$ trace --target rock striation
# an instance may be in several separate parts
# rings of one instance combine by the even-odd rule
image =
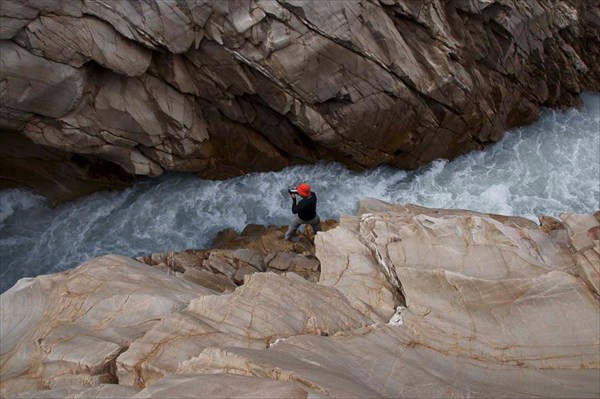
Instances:
[[[1,344],[2,396],[6,397],[24,389],[33,390],[67,387],[73,385],[91,386],[115,381],[115,362],[118,355],[134,341],[139,338],[163,316],[184,308],[197,294],[210,294],[215,292],[182,279],[169,278],[166,274],[125,257],[109,255],[88,262],[69,272],[43,276],[33,279],[21,279],[14,287],[2,294],[1,313]]]
[[[1,296],[1,393],[3,397],[72,398],[110,396],[138,398],[181,397],[212,397],[347,397],[351,398],[418,397],[597,397],[600,393],[600,296],[598,290],[600,278],[600,212],[595,215],[562,214],[561,221],[541,216],[541,225],[527,219],[459,210],[430,209],[412,205],[393,205],[372,199],[362,200],[358,216],[343,216],[337,226],[314,236],[314,248],[305,236],[296,244],[283,241],[278,228],[250,226],[240,235],[225,231],[211,250],[152,255],[135,260],[113,255],[92,260],[69,272],[23,280]],[[297,257],[312,257],[318,258],[318,277],[282,269],[298,263]],[[203,271],[215,278],[189,278],[189,270]],[[234,275],[246,266],[256,268],[237,282]],[[277,267],[267,267],[279,258]]]
[[[152,0],[109,2],[94,0],[37,1],[31,0],[3,0],[0,15],[1,86],[0,91],[0,146],[10,146],[16,133],[26,142],[4,155],[1,164],[2,185],[26,184],[59,202],[96,189],[117,187],[123,176],[155,176],[167,171],[188,171],[205,178],[223,178],[323,159],[340,161],[353,168],[369,168],[383,163],[414,169],[440,157],[451,158],[500,139],[504,130],[536,120],[539,106],[576,106],[581,90],[600,91],[599,53],[600,13],[593,0],[512,1],[465,0],[443,1],[366,0],[352,1],[266,0],[228,1],[190,0],[171,2]],[[61,154],[50,169],[29,167],[40,147]],[[70,178],[62,181],[64,170]]]

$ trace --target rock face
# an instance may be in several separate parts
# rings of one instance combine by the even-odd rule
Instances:
[[[20,134],[28,144],[49,147],[62,153],[61,168],[78,170],[70,173],[94,181],[82,191],[113,185],[97,177],[97,173],[69,159],[73,153],[84,166],[102,161],[115,165],[120,172],[105,169],[102,176],[120,174],[156,176],[168,170],[193,172],[205,178],[222,178],[324,159],[340,161],[353,168],[366,168],[385,163],[413,169],[440,157],[451,158],[500,139],[504,130],[536,120],[539,106],[573,106],[582,90],[600,90],[599,21],[600,13],[593,0],[545,1],[415,1],[393,0],[330,1],[275,0],[166,2],[155,0],[108,2],[93,0],[38,1],[28,0],[3,0],[0,14],[1,88],[0,132],[1,147],[12,143],[7,132]],[[61,174],[52,168],[45,174],[27,167],[34,154],[21,146],[3,158],[3,185],[26,184],[58,201],[73,198],[81,184],[75,179],[61,182]],[[54,192],[47,180],[62,188]]]
[[[115,382],[115,361],[119,354],[141,336],[164,315],[184,308],[196,296],[216,293],[211,290],[181,279],[177,279],[125,257],[110,255],[93,260],[69,272],[20,280],[14,287],[2,294],[1,313],[1,341],[2,397],[27,388],[33,390],[64,387],[72,385],[96,385],[100,383]]]
[[[170,255],[156,254],[142,259],[155,267],[112,255],[93,260],[69,272],[23,280],[1,296],[1,396],[67,398],[111,396],[143,398],[176,397],[210,397],[507,397],[597,397],[600,393],[600,297],[598,293],[600,256],[599,215],[562,214],[561,222],[542,216],[542,227],[527,219],[456,210],[429,209],[411,205],[392,205],[369,199],[362,201],[358,217],[344,216],[337,227],[317,234],[313,241],[320,268],[318,283],[290,271],[268,272],[262,247],[279,267],[296,262],[300,252],[283,251],[275,229],[251,226],[238,238],[225,232],[209,254],[191,251]],[[230,282],[227,289],[214,290],[214,280],[186,278],[187,270],[201,270]],[[243,263],[257,267],[236,284],[231,279],[233,264],[241,268]],[[185,270],[184,275],[163,273],[159,268]]]
[[[319,282],[320,270],[320,261],[315,257],[314,234],[310,227],[297,235],[299,239],[296,243],[281,239],[288,227],[249,225],[239,234],[232,230],[221,231],[211,249],[204,250],[191,250],[180,252],[157,253],[136,258],[140,262],[153,266],[170,274],[176,275],[182,272],[183,278],[220,292],[228,293],[244,283],[246,277],[254,273],[267,271],[279,274],[292,272],[312,282]],[[332,220],[322,221],[322,231],[328,231],[338,223]]]

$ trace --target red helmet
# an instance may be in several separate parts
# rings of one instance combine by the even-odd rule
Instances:
[[[305,183],[301,183],[297,188],[297,190],[300,195],[304,197],[307,197],[311,195],[311,188],[309,184]]]

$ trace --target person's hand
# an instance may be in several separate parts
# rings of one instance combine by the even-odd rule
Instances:
[[[296,199],[294,198],[296,197],[294,193],[291,193],[290,196],[292,199]]]

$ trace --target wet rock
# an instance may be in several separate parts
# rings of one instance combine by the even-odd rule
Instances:
[[[31,190],[48,198],[51,206],[75,199],[81,196],[104,190],[121,190],[133,185],[133,179],[124,171],[115,165],[96,157],[83,157],[48,147],[35,144],[26,137],[20,134],[3,131],[0,135],[0,173],[4,179],[0,179],[0,187],[5,188],[27,187]]]

